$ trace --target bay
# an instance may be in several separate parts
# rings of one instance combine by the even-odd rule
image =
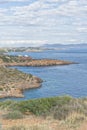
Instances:
[[[11,98],[9,99],[15,100],[24,100],[38,98],[47,97],[60,96],[65,95],[69,95],[75,97],[86,97],[87,95],[87,48],[82,48],[76,47],[78,48],[67,48],[64,50],[48,50],[41,52],[11,52],[8,54],[13,55],[27,55],[32,56],[32,57],[37,59],[46,58],[54,59],[67,60],[77,62],[80,64],[65,65],[63,66],[43,67],[19,67],[21,66],[11,67],[13,68],[17,68],[17,69],[22,71],[26,73],[30,73],[39,77],[43,79],[43,82],[41,87],[40,88],[28,90],[24,91],[25,98]],[[10,98],[6,98],[8,99]]]

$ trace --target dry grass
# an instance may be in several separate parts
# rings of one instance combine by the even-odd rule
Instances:
[[[29,116],[24,117],[26,118],[13,120],[2,119],[1,122],[2,129],[0,129],[1,130],[87,130],[86,127],[87,129],[86,117],[82,114],[77,113],[73,113],[67,117],[66,120],[61,120],[63,121],[53,119],[52,117],[48,117],[45,119],[41,117],[31,116],[33,115]],[[86,129],[83,129],[84,128]]]
[[[1,120],[2,124],[2,129],[5,130],[60,130],[62,129],[57,129],[59,124],[59,121],[55,120],[51,118],[50,117],[50,121],[49,119],[44,119],[40,117],[32,116],[28,116],[30,117],[26,117],[22,119],[13,120],[9,120],[3,119]]]
[[[74,99],[70,97],[56,97],[54,98],[38,99],[27,101],[17,102],[9,101],[1,102],[0,105],[1,112],[0,113],[1,121],[0,121],[2,128],[1,130],[87,130],[87,124],[86,126],[87,120],[87,99]],[[14,118],[13,119],[14,111],[18,111],[19,113],[23,114],[23,118],[18,119]],[[11,113],[12,111],[12,118],[8,119],[9,118],[3,118],[3,114],[6,115],[4,114],[8,115],[10,111]],[[55,119],[55,115],[56,113],[56,117]]]
[[[70,115],[69,115],[66,120],[58,121],[60,120],[55,120],[51,117],[45,119],[40,117],[33,116],[29,116],[22,119],[13,120],[9,120],[3,119],[1,121],[1,128],[3,129],[0,129],[1,130],[87,130],[87,125],[86,118],[82,113],[82,115],[78,113],[74,113]]]
[[[68,116],[65,120],[61,121],[61,125],[67,126],[65,127],[70,130],[76,129],[76,130],[82,125],[84,121],[86,121],[87,118],[86,117],[84,114],[74,112]]]

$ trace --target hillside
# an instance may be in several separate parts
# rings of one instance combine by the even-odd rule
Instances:
[[[41,85],[42,80],[40,78],[36,77],[31,74],[26,74],[22,72],[15,69],[12,69],[4,67],[0,67],[0,98],[9,97],[21,97],[25,96],[23,94],[23,90],[27,89],[40,87]]]
[[[8,100],[3,102],[0,102],[0,112],[1,110],[0,117],[1,123],[3,130],[86,130],[87,126],[86,124],[87,122],[87,98],[80,99],[74,98],[67,96],[56,97],[37,99],[24,101],[20,101],[20,102]]]
[[[41,52],[45,50],[46,50],[46,48],[40,47],[8,47],[10,48],[6,47],[2,47],[4,48],[0,48],[0,53],[11,52]]]

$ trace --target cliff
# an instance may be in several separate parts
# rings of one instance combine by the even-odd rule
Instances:
[[[22,73],[22,72],[15,69],[11,69],[4,67],[0,67],[0,98],[9,97],[24,97],[23,92],[23,90],[27,89],[36,88],[40,87],[41,85],[42,80],[41,79],[30,74],[28,74]]]

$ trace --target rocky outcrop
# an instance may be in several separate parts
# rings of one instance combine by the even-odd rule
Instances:
[[[73,62],[68,61],[53,59],[34,59],[29,56],[24,55],[26,56],[9,56],[3,55],[1,56],[0,57],[0,58],[2,61],[0,65],[3,66],[36,66],[34,67],[41,66],[47,66],[62,65],[67,65],[75,63]]]
[[[22,73],[22,72],[15,69],[11,69],[4,67],[0,67],[0,98],[13,97],[24,97],[23,92],[25,89],[29,89],[36,88],[40,87],[42,82],[42,79],[39,78],[30,74],[28,74]]]
[[[8,63],[2,63],[1,66],[4,66],[2,65],[7,66],[31,66],[35,67],[46,66],[52,66],[61,65],[65,65],[74,64],[74,62],[66,61],[59,60],[45,59],[34,59],[36,60],[32,60],[28,62],[22,62],[16,63],[18,62]]]

